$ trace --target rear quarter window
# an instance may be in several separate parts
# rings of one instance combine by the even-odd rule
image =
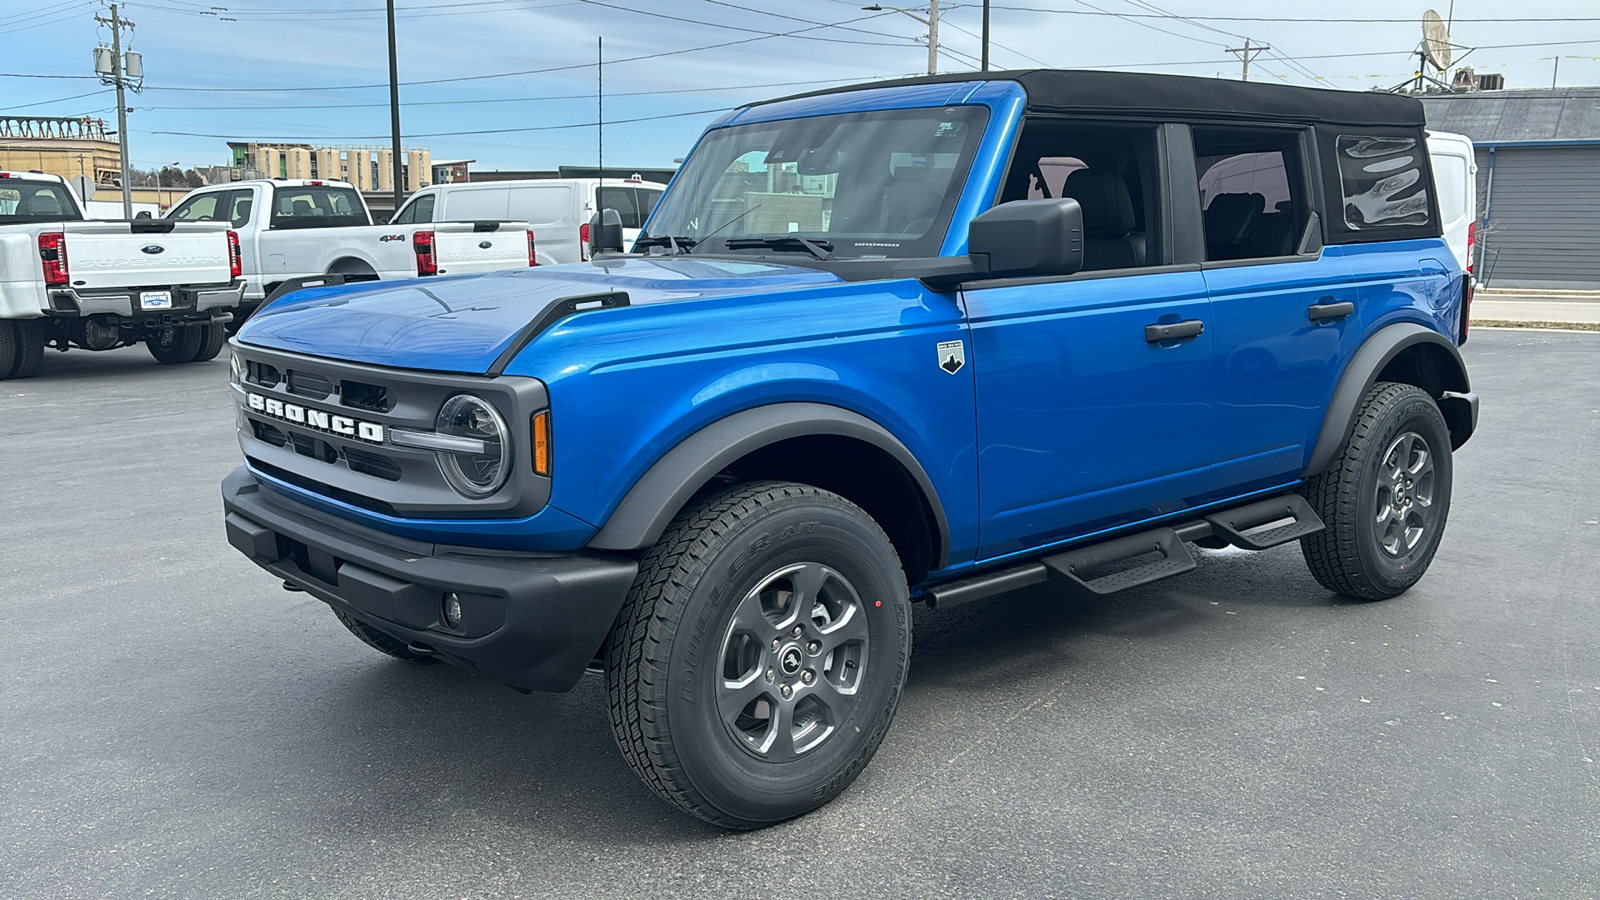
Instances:
[[[1439,212],[1442,221],[1448,223],[1457,221],[1466,215],[1467,191],[1474,189],[1468,179],[1468,162],[1459,156],[1447,155],[1434,155],[1432,159]]]
[[[1427,152],[1424,144],[1415,137],[1390,137],[1342,134],[1334,142],[1343,202],[1343,218],[1346,228],[1355,231],[1401,226],[1424,226],[1430,223],[1430,185],[1426,168]]]

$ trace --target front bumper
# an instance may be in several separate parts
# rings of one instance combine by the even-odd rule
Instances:
[[[212,310],[230,310],[240,305],[245,291],[245,282],[237,280],[227,285],[160,287],[172,293],[172,307],[165,309],[144,311],[139,304],[140,289],[97,290],[85,292],[74,289],[51,289],[48,293],[48,315],[71,318],[108,314],[134,319],[170,317],[182,318],[197,316],[209,318]]]
[[[423,653],[432,654],[461,668],[521,690],[564,691],[576,684],[607,636],[638,570],[632,558],[600,554],[547,554],[507,552],[422,543],[385,534],[315,510],[263,488],[243,467],[228,475],[222,484],[228,542],[271,574]],[[446,592],[459,596],[464,614],[459,628],[446,626],[441,609]]]

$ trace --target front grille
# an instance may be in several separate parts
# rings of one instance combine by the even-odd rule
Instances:
[[[287,380],[288,390],[293,393],[303,396],[319,399],[327,398],[333,391],[333,383],[327,378],[317,374],[295,369],[289,371]]]
[[[348,467],[354,471],[391,481],[399,481],[402,476],[402,469],[392,458],[351,447],[347,447],[343,452]]]
[[[379,385],[347,380],[340,381],[340,391],[341,401],[344,405],[368,411],[383,413],[389,412],[394,406],[387,387]]]
[[[248,361],[246,378],[249,382],[268,388],[275,387],[281,382],[281,375],[278,369],[272,365],[255,361]]]
[[[241,444],[254,470],[326,497],[385,514],[412,517],[469,518],[527,516],[542,508],[549,498],[550,480],[533,472],[529,413],[549,406],[544,385],[535,379],[509,376],[492,377],[395,369],[286,352],[235,342],[236,351],[246,366],[236,390],[241,407]],[[393,443],[388,435],[399,430],[432,433],[440,407],[452,396],[467,391],[495,405],[512,428],[513,461],[509,483],[491,498],[476,499],[462,496],[446,480],[435,451]]]
[[[276,447],[284,447],[289,440],[283,431],[272,425],[253,419],[249,420],[253,433],[257,439]]]

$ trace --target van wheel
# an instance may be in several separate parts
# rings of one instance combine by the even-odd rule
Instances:
[[[199,346],[193,361],[202,362],[214,359],[226,344],[228,336],[225,324],[210,323],[193,327],[201,334]]]
[[[200,326],[175,326],[151,332],[144,342],[152,356],[160,363],[167,365],[181,364],[194,361],[200,350],[203,337]]]
[[[911,636],[908,588],[894,548],[880,527],[858,507],[837,495],[810,486],[781,482],[756,482],[712,495],[681,512],[644,559],[615,627],[606,656],[606,681],[613,734],[627,762],[657,794],[692,815],[725,828],[753,829],[803,814],[828,802],[850,784],[873,756],[890,724],[907,674]]]
[[[13,326],[14,336],[14,354],[7,378],[27,378],[36,374],[42,365],[46,343],[45,319],[20,319],[8,323],[0,322],[0,330],[6,330],[7,325]]]
[[[1314,577],[1327,589],[1353,598],[1375,600],[1395,597],[1415,584],[1427,570],[1440,542],[1448,514],[1452,487],[1452,456],[1448,428],[1432,397],[1416,386],[1380,382],[1367,391],[1358,419],[1344,447],[1326,470],[1306,482],[1301,492],[1329,526],[1321,533],[1301,539],[1302,552]]]
[[[337,609],[333,609],[334,615],[351,633],[368,646],[394,658],[411,662],[426,663],[436,662],[435,658],[411,652],[406,644],[379,631]]]

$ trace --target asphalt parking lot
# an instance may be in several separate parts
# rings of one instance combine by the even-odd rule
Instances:
[[[1477,330],[1464,351],[1483,402],[1479,435],[1457,456],[1454,511],[1434,569],[1409,595],[1376,605],[1341,601],[1317,587],[1292,545],[1258,555],[1207,552],[1198,573],[1092,603],[1050,585],[940,613],[917,607],[912,675],[894,728],[867,773],[833,805],[757,834],[724,834],[668,808],[635,779],[613,747],[596,678],[568,694],[524,696],[446,667],[394,662],[358,644],[317,600],[284,591],[225,543],[217,484],[238,463],[224,361],[165,369],[140,349],[49,358],[39,377],[0,386],[0,897],[977,897],[1592,897],[1600,894],[1600,333]]]

